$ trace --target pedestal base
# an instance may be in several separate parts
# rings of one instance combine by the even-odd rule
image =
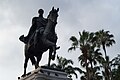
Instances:
[[[25,77],[19,77],[21,78],[17,80],[72,80],[68,78],[67,79],[67,74],[65,72],[54,69],[45,68],[39,67],[39,68],[33,71],[28,73]]]

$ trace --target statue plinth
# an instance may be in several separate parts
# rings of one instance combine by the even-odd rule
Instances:
[[[64,72],[56,69],[52,69],[43,67],[41,67],[37,68],[37,69],[33,71],[28,73],[25,77],[19,77],[19,79],[17,80],[70,80],[72,79],[67,78],[67,74]]]

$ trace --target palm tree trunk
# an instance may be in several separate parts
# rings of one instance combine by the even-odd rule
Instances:
[[[91,70],[92,75],[91,73],[92,76],[88,75],[90,76],[90,80],[93,79],[94,76],[93,67],[92,61],[90,61],[91,67],[92,72]]]
[[[102,44],[105,55],[105,60],[107,55],[105,45],[103,42]]]
[[[91,80],[89,78],[89,73],[87,61],[87,57],[85,61],[86,68],[87,80]]]
[[[111,80],[113,80],[113,77],[111,67],[109,67],[110,69],[110,74]]]
[[[107,62],[107,54],[105,46],[105,44],[106,43],[102,42],[103,49],[105,54],[105,59]],[[105,80],[109,80],[110,79],[110,75],[106,75],[107,79]],[[106,72],[105,70],[105,74],[108,74]],[[107,66],[109,67],[108,63]]]

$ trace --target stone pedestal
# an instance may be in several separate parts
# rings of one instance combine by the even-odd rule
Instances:
[[[28,73],[25,77],[21,77],[17,80],[72,80],[68,78],[67,79],[67,74],[64,72],[59,70],[47,68],[41,67],[39,67],[39,68],[33,71]]]

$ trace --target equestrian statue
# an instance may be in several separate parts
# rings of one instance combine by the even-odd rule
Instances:
[[[25,57],[24,68],[24,72],[23,76],[27,75],[26,74],[26,71],[27,65],[29,58],[31,61],[33,66],[34,64],[35,68],[35,69],[39,67],[39,63],[42,57],[42,54],[48,50],[49,50],[49,53],[48,66],[50,66],[51,59],[54,60],[55,60],[56,50],[60,48],[61,47],[57,47],[56,42],[57,44],[57,39],[58,39],[57,35],[55,31],[56,26],[57,22],[59,8],[55,9],[54,10],[54,6],[51,11],[50,11],[48,16],[46,17],[48,18],[44,18],[43,15],[44,11],[43,9],[39,9],[38,11],[39,15],[38,17],[34,17],[32,20],[32,25],[27,36],[25,38],[24,35],[22,35],[19,37],[20,41],[24,42],[25,44]]]

